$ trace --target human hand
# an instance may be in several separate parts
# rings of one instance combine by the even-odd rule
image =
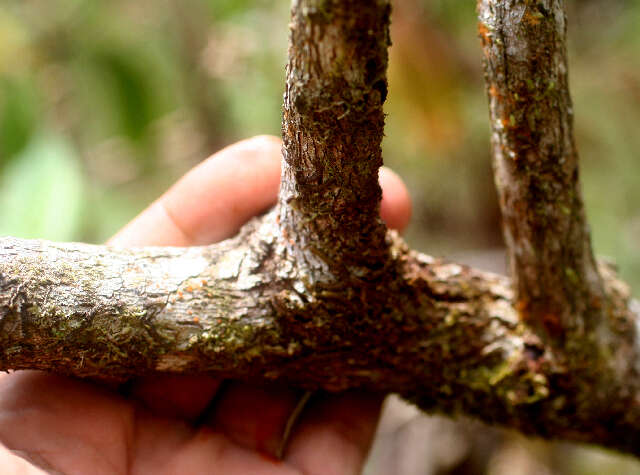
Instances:
[[[303,410],[288,441],[281,461],[272,456],[280,449],[287,422],[302,396],[300,391],[290,388],[225,381],[206,376],[160,375],[138,379],[117,390],[83,381],[35,371],[22,371],[0,376],[0,443],[0,465],[5,473],[42,474],[41,468],[50,473],[110,475],[130,473],[153,474],[359,474],[373,437],[382,401],[382,395],[357,392],[313,397]],[[120,231],[109,243],[120,246],[165,245],[186,246],[211,243],[234,235],[245,221],[273,205],[276,199],[280,175],[280,141],[274,138],[257,137],[226,148],[189,172],[165,194]],[[390,227],[402,230],[407,225],[410,213],[409,197],[400,179],[386,168],[380,174],[383,196],[381,215]]]

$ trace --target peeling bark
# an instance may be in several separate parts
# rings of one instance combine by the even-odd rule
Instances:
[[[0,369],[42,369],[82,377],[120,380],[156,372],[211,374],[229,378],[274,381],[306,388],[336,391],[352,388],[399,393],[426,411],[471,415],[544,437],[596,443],[640,455],[640,356],[637,330],[640,306],[610,268],[593,264],[577,186],[577,161],[570,133],[568,93],[563,89],[547,98],[525,100],[546,113],[532,116],[536,128],[520,129],[519,92],[505,70],[516,71],[514,61],[542,82],[534,67],[501,47],[510,43],[508,27],[498,43],[488,29],[512,25],[506,20],[493,21],[482,10],[508,19],[532,9],[560,20],[557,1],[540,11],[541,2],[479,2],[490,70],[496,62],[496,98],[489,88],[493,115],[514,114],[515,126],[494,126],[494,149],[503,204],[518,207],[532,204],[526,190],[548,187],[554,193],[540,202],[553,227],[547,228],[527,210],[505,215],[514,257],[516,298],[509,279],[412,252],[394,232],[387,231],[378,218],[380,192],[377,182],[382,132],[389,8],[388,1],[294,0],[283,130],[284,146],[283,180],[278,207],[246,225],[237,237],[215,245],[185,249],[172,248],[122,249],[111,247],[0,238]],[[556,310],[562,339],[547,326],[522,317],[525,309],[537,315]],[[545,31],[561,48],[550,64],[562,84],[563,40],[556,25]],[[559,265],[572,265],[578,283],[568,288],[567,273],[555,275]],[[556,291],[543,279],[555,279]],[[531,248],[547,254],[546,262]]]

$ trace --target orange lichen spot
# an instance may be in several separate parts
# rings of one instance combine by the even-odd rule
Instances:
[[[186,289],[187,292],[193,292],[193,288],[192,286],[188,286]]]
[[[529,305],[529,301],[526,299],[521,299],[516,302],[515,307],[520,317],[520,320],[524,322],[528,322],[530,320]]]
[[[499,96],[499,93],[495,85],[491,85],[489,89],[489,95],[494,98]]]
[[[201,285],[204,286],[208,285],[207,284],[207,281],[204,279],[201,280]]]
[[[183,298],[183,294],[182,291],[178,291],[177,294],[178,295],[178,299],[182,299]]]
[[[199,323],[199,321],[200,321],[198,316],[194,316],[192,320],[195,323]]]
[[[536,26],[540,24],[542,20],[541,19],[545,17],[540,13],[536,11],[535,13],[529,12],[525,15],[525,20],[528,24],[532,26]]]
[[[564,338],[564,332],[563,323],[561,319],[561,313],[547,307],[533,304],[526,299],[521,299],[515,303],[515,307],[522,322],[544,331],[551,337],[556,338]]]
[[[540,20],[534,16],[530,15],[527,15],[526,20],[531,26],[537,26],[540,22]]]
[[[489,44],[491,41],[491,32],[487,25],[479,21],[478,26],[478,34],[482,40],[484,44]]]

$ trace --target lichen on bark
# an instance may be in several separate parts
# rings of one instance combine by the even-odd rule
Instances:
[[[309,389],[342,390],[353,388],[399,393],[425,410],[469,415],[541,436],[597,443],[640,455],[640,347],[637,334],[640,306],[610,267],[595,268],[579,195],[567,84],[563,10],[560,1],[480,0],[480,31],[485,46],[497,176],[516,281],[411,251],[397,234],[386,229],[378,217],[380,194],[377,175],[381,160],[390,5],[386,0],[294,0],[283,121],[283,174],[278,207],[247,224],[236,238],[205,247],[128,249],[0,238],[0,370],[33,368],[86,377],[121,380],[154,372],[205,373],[229,378],[276,381]]]
[[[478,0],[479,34],[483,45],[485,72],[491,120],[494,174],[502,211],[503,225],[521,316],[562,342],[568,334],[593,331],[600,323],[600,312],[593,312],[594,303],[606,307],[602,285],[593,256],[581,195],[578,167],[578,156],[573,135],[573,108],[569,92],[566,41],[567,23],[563,0]]]

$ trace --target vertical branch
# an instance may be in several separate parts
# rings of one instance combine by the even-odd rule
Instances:
[[[381,253],[385,252],[385,228],[378,216],[381,193],[378,183],[378,169],[382,164],[380,144],[383,136],[384,116],[382,106],[387,94],[386,72],[390,5],[388,0],[293,0],[283,120],[284,160],[280,200],[280,222],[298,249],[311,247],[321,251],[323,261],[335,270],[346,267],[357,273],[380,262]]]
[[[566,19],[563,0],[478,0],[479,30],[483,45],[485,60],[485,76],[490,108],[494,173],[502,210],[504,233],[509,252],[512,271],[521,316],[551,336],[563,339],[568,332],[579,334],[596,326],[598,322],[597,309],[602,305],[603,291],[593,256],[579,185],[578,158],[573,135],[573,110],[569,92],[566,44]]]

